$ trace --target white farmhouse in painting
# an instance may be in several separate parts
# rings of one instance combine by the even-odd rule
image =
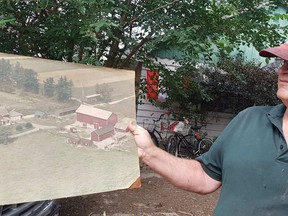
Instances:
[[[0,109],[0,126],[9,125],[14,121],[17,121],[22,119],[23,115],[21,113],[14,111],[16,110],[11,110],[9,113],[8,109],[5,108],[7,107],[1,106]]]
[[[17,112],[14,110],[13,110],[9,112],[11,121],[14,121],[21,120],[23,116],[21,113]]]

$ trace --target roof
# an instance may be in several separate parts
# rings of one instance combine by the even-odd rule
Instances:
[[[127,124],[123,123],[117,122],[115,126],[114,127],[118,129],[125,130],[128,128],[128,124],[126,123]]]
[[[45,112],[39,111],[35,111],[34,115],[39,116],[44,116],[45,114]]]
[[[18,112],[14,111],[16,110],[11,110],[13,111],[10,111],[10,116],[13,117],[22,116],[22,114]]]
[[[98,134],[96,135],[101,135],[105,134],[114,130],[114,126],[112,125],[108,125],[100,129],[94,131],[93,133]]]
[[[83,114],[98,118],[106,120],[113,114],[112,112],[104,110],[90,106],[84,105],[83,104],[76,110],[76,114],[77,113]]]
[[[8,110],[4,107],[2,107],[4,106],[0,107],[0,115],[3,116],[8,116],[9,114]]]
[[[84,96],[88,99],[98,97],[102,96],[100,95],[102,94],[93,94],[91,95]]]
[[[71,106],[69,107],[58,109],[55,111],[55,114],[58,114],[68,112],[75,112],[78,108],[78,106]]]

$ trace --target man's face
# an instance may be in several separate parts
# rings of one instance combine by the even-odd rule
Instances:
[[[286,105],[288,105],[288,61],[284,61],[284,62],[280,69],[279,67],[278,74],[278,86],[277,97],[282,100],[282,102]]]

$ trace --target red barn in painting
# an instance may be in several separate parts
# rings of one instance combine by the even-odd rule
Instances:
[[[117,122],[117,115],[109,111],[104,110],[89,106],[85,105],[80,105],[80,106],[76,111],[76,117],[77,121],[81,122],[83,126],[92,128],[99,129],[107,126],[110,125],[114,126]]]
[[[94,141],[98,142],[113,136],[114,134],[114,126],[110,125],[108,126],[107,126],[98,130],[93,131],[91,134],[91,140]]]

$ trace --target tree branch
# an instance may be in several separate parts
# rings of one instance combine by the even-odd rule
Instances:
[[[147,15],[154,12],[158,10],[166,7],[175,3],[179,2],[181,0],[174,0],[166,4],[159,7],[155,8],[152,10],[147,12],[146,15]],[[139,16],[133,19],[129,22],[130,24],[134,22],[141,17]]]

